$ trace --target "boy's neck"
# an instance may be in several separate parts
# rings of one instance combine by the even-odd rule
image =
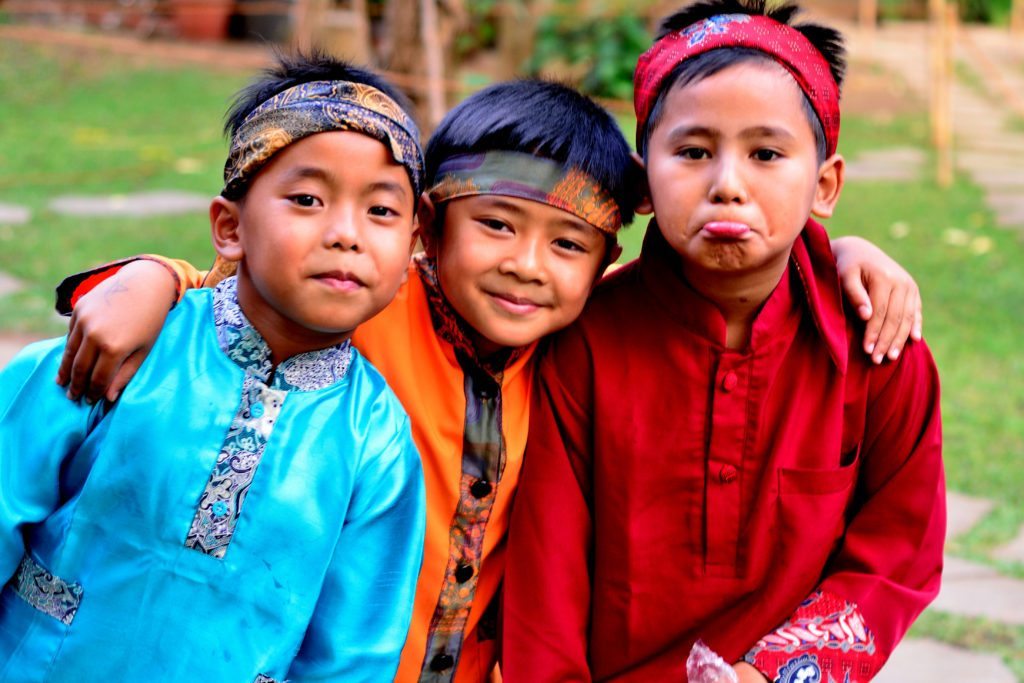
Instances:
[[[258,294],[250,280],[240,276],[237,282],[237,294],[239,306],[242,312],[270,349],[272,366],[275,370],[283,361],[295,356],[332,347],[344,342],[352,336],[353,331],[338,333],[326,333],[304,327],[272,307]]]
[[[726,323],[726,348],[741,349],[748,345],[754,321],[763,305],[771,295],[785,272],[789,257],[777,264],[773,264],[749,273],[724,274],[695,268],[689,263],[683,262],[683,273],[692,288],[715,305],[723,315]]]

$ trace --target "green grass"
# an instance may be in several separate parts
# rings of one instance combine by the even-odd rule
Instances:
[[[195,70],[132,66],[127,59],[65,48],[61,51],[10,41],[0,45],[0,150],[0,202],[30,207],[34,217],[28,225],[0,226],[0,269],[26,282],[26,289],[0,300],[0,329],[49,334],[62,328],[51,316],[53,287],[63,275],[117,257],[145,251],[162,251],[206,263],[211,255],[205,213],[153,218],[76,218],[57,215],[48,209],[49,202],[60,194],[103,195],[169,188],[213,195],[218,191],[226,144],[220,132],[222,118],[232,93],[245,82],[245,76]]]

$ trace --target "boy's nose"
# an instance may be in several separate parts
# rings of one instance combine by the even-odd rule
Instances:
[[[713,168],[713,175],[709,189],[709,198],[712,203],[743,203],[747,201],[747,194],[741,176],[737,161],[727,157],[719,157]]]
[[[505,257],[499,265],[499,271],[506,274],[514,275],[522,281],[544,281],[543,245],[540,240],[530,239],[519,239],[513,248]]]
[[[358,227],[352,216],[345,215],[337,217],[330,221],[324,233],[324,244],[329,248],[355,251],[359,251],[361,246]]]

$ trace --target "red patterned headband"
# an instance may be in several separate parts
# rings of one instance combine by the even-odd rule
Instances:
[[[634,77],[634,105],[638,121],[638,137],[643,129],[665,80],[674,67],[684,61],[718,48],[745,47],[758,50],[770,56],[790,73],[809,100],[822,125],[826,140],[827,157],[836,152],[840,125],[839,89],[827,61],[817,48],[800,32],[763,15],[729,14],[708,18],[661,38],[639,58]]]

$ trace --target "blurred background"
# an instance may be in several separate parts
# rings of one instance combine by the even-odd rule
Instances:
[[[632,140],[631,76],[637,56],[648,46],[656,20],[683,3],[654,0],[0,0],[0,367],[22,344],[64,332],[65,322],[53,313],[53,288],[64,275],[113,259],[143,252],[159,252],[204,264],[212,261],[205,207],[219,190],[227,143],[220,130],[231,96],[280,49],[317,45],[382,70],[415,100],[426,136],[450,105],[490,82],[521,76],[542,76],[570,82],[608,106]],[[1024,682],[1024,357],[1020,350],[1024,327],[1024,0],[805,0],[808,16],[837,26],[847,35],[851,66],[844,92],[840,150],[849,163],[847,186],[829,231],[868,237],[901,262],[921,284],[925,305],[925,334],[942,372],[950,525],[943,593],[916,625],[881,677],[887,681]],[[622,232],[627,259],[637,255],[645,224],[642,220]]]

